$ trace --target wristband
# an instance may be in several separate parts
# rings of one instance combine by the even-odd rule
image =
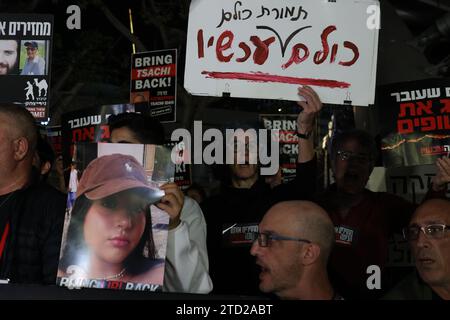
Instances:
[[[297,132],[296,131],[296,136],[302,139],[309,139],[312,133],[312,131],[309,131],[304,134]]]

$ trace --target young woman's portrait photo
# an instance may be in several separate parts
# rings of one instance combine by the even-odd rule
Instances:
[[[163,195],[162,191],[154,188],[149,185],[145,170],[133,156],[121,154],[113,154],[100,157],[90,162],[83,172],[79,182],[74,205],[70,213],[70,221],[63,241],[57,278],[85,279],[109,281],[118,281],[162,285],[164,274],[164,259],[157,258],[155,254],[155,245],[152,229],[152,216],[150,208],[152,204],[158,201]]]

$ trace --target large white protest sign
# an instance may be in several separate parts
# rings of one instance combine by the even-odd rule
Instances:
[[[301,85],[310,85],[317,91],[322,100],[327,103],[341,104],[346,103],[366,106],[374,103],[378,36],[378,31],[370,21],[374,19],[374,12],[379,12],[379,2],[370,0],[353,1],[299,0],[285,0],[281,1],[259,0],[226,1],[220,0],[192,0],[190,8],[184,86],[189,93],[197,95],[244,97],[265,99],[298,100],[297,87]]]

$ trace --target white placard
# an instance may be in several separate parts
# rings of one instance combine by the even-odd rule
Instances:
[[[323,102],[337,104],[347,103],[364,106],[374,103],[378,38],[378,31],[374,22],[379,15],[379,2],[371,0],[337,0],[332,2],[327,0],[243,0],[239,1],[209,0],[192,0],[190,8],[184,86],[189,93],[196,95],[219,96],[226,94],[232,97],[290,100],[298,101],[297,88],[301,85],[310,85],[317,91]]]

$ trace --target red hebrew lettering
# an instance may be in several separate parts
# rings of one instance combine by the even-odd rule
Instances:
[[[198,53],[198,57],[199,59],[204,57],[204,46],[203,35],[203,31],[201,28],[199,31],[198,29],[197,37]]]
[[[82,139],[81,141],[93,141],[94,139],[94,127],[90,127],[88,128],[83,128]]]
[[[335,43],[332,47],[330,59],[330,63],[333,63],[335,60],[338,48],[338,45],[336,44]]]
[[[400,106],[400,112],[399,117],[414,116],[416,115],[415,108],[415,104],[413,103],[401,103]],[[408,114],[407,109],[410,109]]]
[[[223,55],[222,51],[223,52],[231,47],[234,36],[232,32],[228,30],[225,30],[219,37],[217,41],[216,47],[216,51],[217,59],[221,62],[229,62],[233,56],[235,54],[233,53],[232,53],[227,56]]]
[[[410,119],[402,119],[397,121],[397,130],[399,134],[406,134],[414,132],[414,130],[413,121]]]
[[[448,115],[444,117],[444,128],[446,129],[450,129],[450,115],[449,117]]]
[[[426,104],[421,101],[418,101],[417,104],[417,114],[418,116],[422,116],[424,114],[433,114],[432,109],[432,105],[433,101],[432,100],[428,100],[427,102],[426,100]]]
[[[285,69],[289,67],[292,63],[298,64],[307,59],[309,55],[309,49],[303,44],[296,44],[292,49],[292,54],[290,58],[286,64],[282,65],[282,68]],[[304,50],[304,54],[303,57],[300,57],[300,50]]]
[[[444,107],[440,109],[440,113],[442,114],[446,113],[450,113],[450,99],[441,99],[440,101],[444,106]]]
[[[424,117],[426,118],[421,118],[421,127],[422,125],[421,131],[435,131],[436,129],[436,119],[433,117]]]
[[[100,139],[103,141],[110,138],[110,130],[108,125],[102,125],[101,127],[100,125],[101,135]]]
[[[344,47],[345,47],[353,51],[353,59],[350,60],[346,62],[340,61],[339,64],[343,66],[350,66],[352,65],[358,60],[359,56],[359,51],[357,47],[354,43],[348,41],[344,41]]]
[[[443,120],[442,116],[438,116],[437,119],[437,129],[442,130],[443,128]]]
[[[238,62],[244,62],[250,57],[251,53],[250,47],[245,43],[240,41],[239,46],[244,52],[244,56],[235,60]]]
[[[256,46],[256,49],[253,55],[253,59],[256,64],[260,65],[264,64],[268,57],[269,51],[269,45],[275,41],[275,37],[271,37],[263,41],[257,36],[251,36],[250,39],[252,43]]]
[[[208,40],[207,46],[208,48],[212,46],[213,46],[214,38],[214,36],[211,36]]]
[[[329,51],[329,46],[327,40],[328,35],[332,32],[336,30],[336,26],[329,26],[324,29],[324,30],[321,35],[321,40],[323,48],[323,50],[321,51],[317,51],[314,56],[314,62],[315,64],[319,64],[323,63],[326,59],[328,55]]]
[[[81,141],[82,135],[82,130],[80,129],[74,129],[72,132],[72,143],[74,143],[80,141]]]

